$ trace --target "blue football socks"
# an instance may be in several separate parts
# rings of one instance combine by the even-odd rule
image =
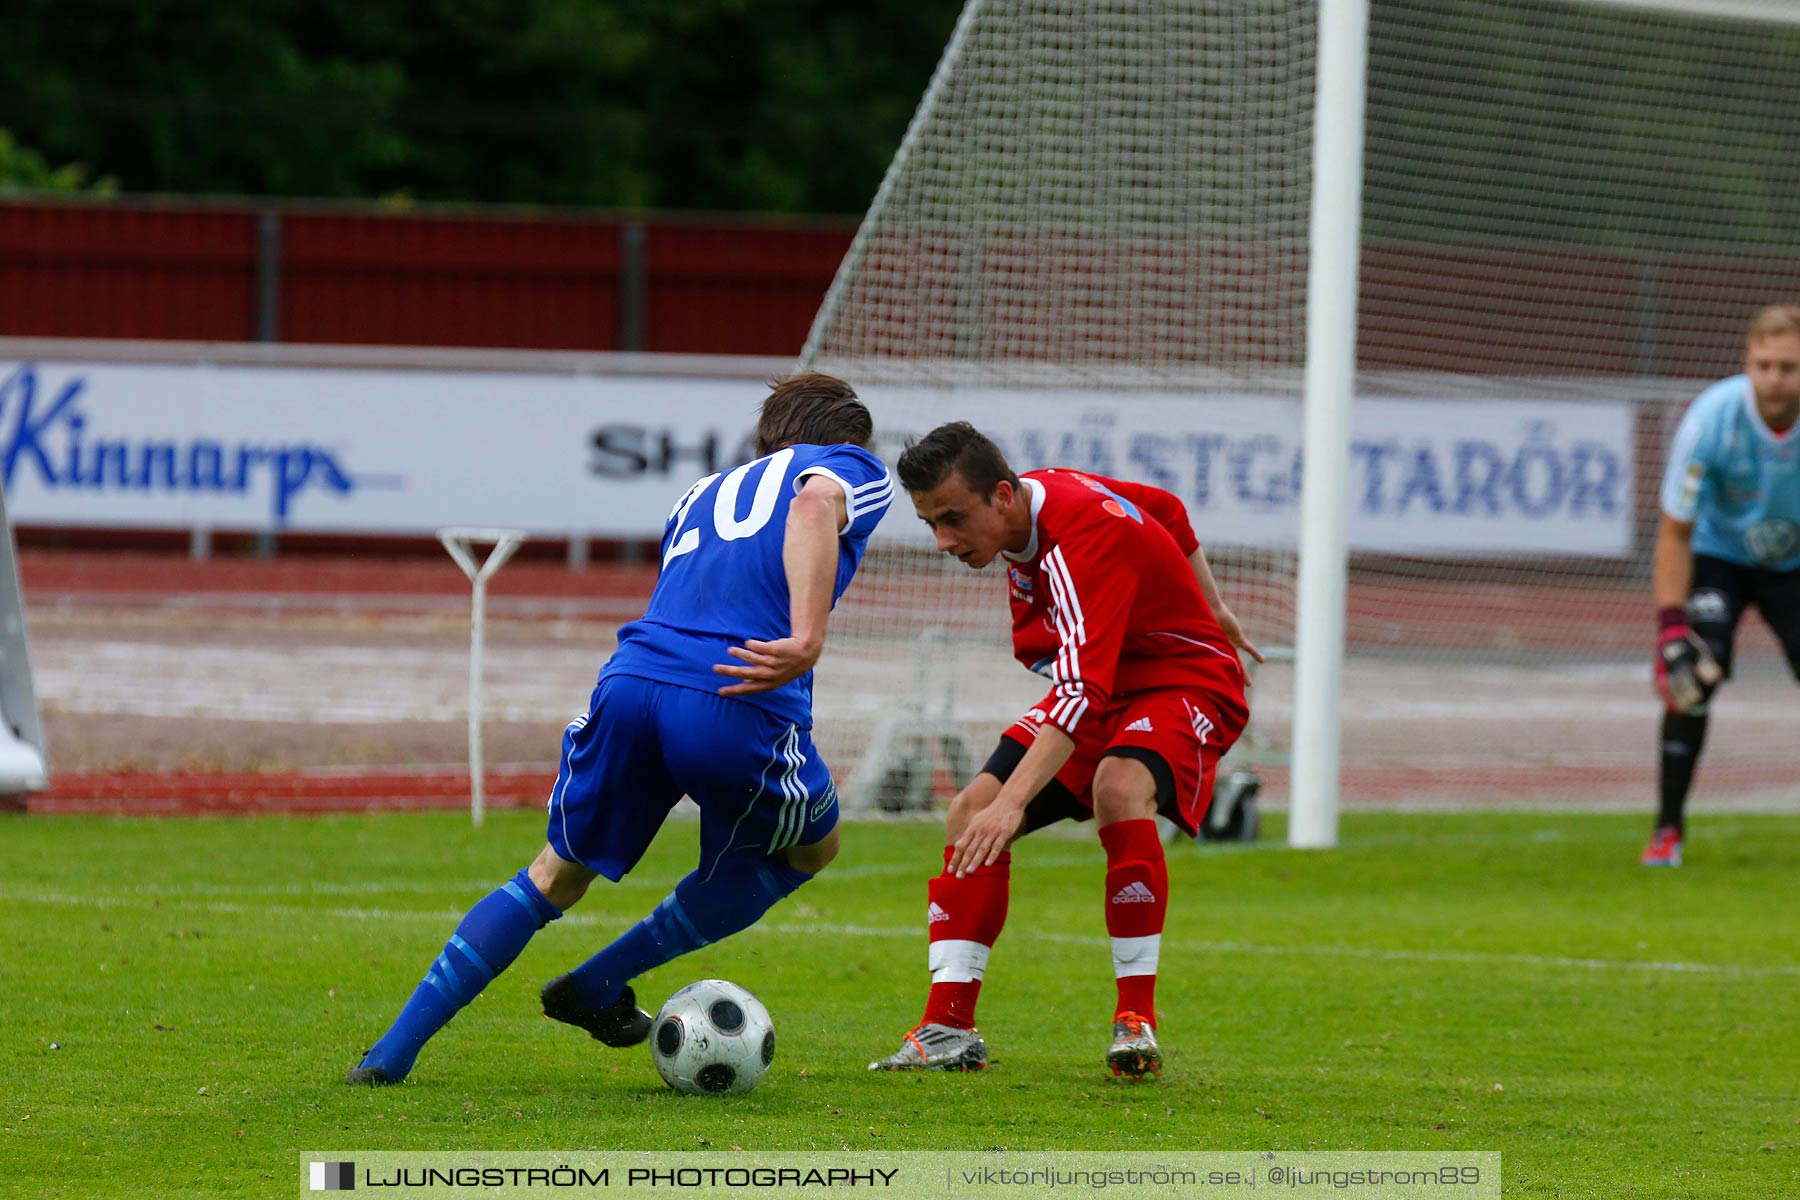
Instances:
[[[726,855],[704,879],[698,871],[684,878],[653,912],[571,973],[579,1003],[598,1010],[616,1002],[629,982],[646,971],[749,927],[777,902],[813,878],[776,857],[756,858]]]
[[[531,882],[527,870],[521,869],[514,878],[476,904],[465,916],[389,1030],[358,1065],[382,1069],[392,1083],[401,1081],[410,1071],[422,1046],[493,979],[511,964],[536,932],[563,914]]]

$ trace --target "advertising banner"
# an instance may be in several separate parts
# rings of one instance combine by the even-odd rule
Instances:
[[[509,526],[541,536],[659,537],[672,504],[695,478],[746,460],[764,379],[690,376],[17,361],[0,364],[0,465],[14,522],[35,525],[427,534],[446,525]],[[1393,553],[1485,556],[1518,553],[1613,556],[1628,553],[1632,529],[1633,427],[1629,403],[1444,397],[1359,399],[1354,422],[1348,528],[1354,549]],[[1283,548],[1296,544],[1302,459],[1299,403],[1283,396],[1090,390],[869,388],[863,393],[877,420],[877,452],[892,463],[906,442],[944,420],[968,419],[997,440],[1018,470],[1053,465],[1150,482],[1180,494],[1207,544]],[[902,497],[878,536],[925,542]]]

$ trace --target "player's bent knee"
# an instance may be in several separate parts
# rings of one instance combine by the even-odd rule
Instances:
[[[982,772],[966,787],[962,789],[950,803],[946,827],[947,841],[953,842],[960,836],[971,820],[994,801],[1001,789],[1001,781],[990,773]]]
[[[527,870],[533,884],[550,904],[565,911],[580,900],[597,874],[583,864],[570,862],[561,857],[547,844]]]
[[[838,827],[834,826],[828,834],[817,842],[806,845],[791,847],[782,852],[785,861],[793,868],[811,874],[816,874],[836,858],[840,847]]]
[[[1101,760],[1092,785],[1095,818],[1101,825],[1128,820],[1155,818],[1157,813],[1156,781],[1149,769],[1143,763],[1131,758],[1108,756]]]

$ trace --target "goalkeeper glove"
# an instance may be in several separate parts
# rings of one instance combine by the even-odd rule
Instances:
[[[1723,678],[1722,668],[1705,643],[1693,634],[1688,625],[1685,610],[1672,606],[1659,614],[1660,630],[1655,674],[1656,686],[1670,713],[1684,715],[1705,704],[1709,690]]]

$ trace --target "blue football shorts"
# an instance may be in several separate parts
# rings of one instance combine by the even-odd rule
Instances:
[[[548,843],[557,854],[617,881],[639,861],[674,805],[686,794],[701,811],[701,872],[705,875],[724,853],[764,856],[823,839],[838,822],[838,794],[809,731],[742,700],[626,675],[602,677],[592,695],[589,712],[565,729],[559,773],[548,802]]]

